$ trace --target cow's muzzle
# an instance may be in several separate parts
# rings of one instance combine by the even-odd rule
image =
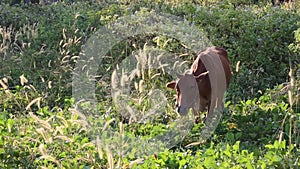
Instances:
[[[188,112],[188,108],[187,107],[177,106],[177,112],[182,116],[186,115]]]

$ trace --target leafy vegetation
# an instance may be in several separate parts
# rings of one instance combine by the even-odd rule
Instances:
[[[300,74],[299,64],[300,44],[300,9],[298,4],[291,2],[274,6],[268,1],[257,2],[228,0],[222,1],[216,0],[182,1],[169,0],[165,1],[157,0],[128,1],[124,0],[110,1],[67,1],[44,4],[27,4],[22,1],[18,2],[5,0],[0,5],[0,54],[0,168],[177,168],[299,168],[300,142],[299,80]],[[148,112],[156,104],[165,102],[154,103],[149,96],[149,91],[161,88],[168,101],[161,113],[151,119],[142,123],[135,123],[132,119],[122,116],[111,96],[111,76],[125,58],[134,55],[149,57],[148,48],[171,53],[191,64],[196,55],[184,42],[169,36],[157,34],[143,34],[130,37],[113,46],[105,56],[99,69],[99,75],[96,79],[96,96],[99,102],[96,111],[89,109],[90,105],[82,105],[85,109],[81,112],[73,108],[79,104],[72,96],[72,78],[75,66],[81,56],[82,48],[88,41],[102,26],[140,12],[151,12],[171,14],[182,18],[201,31],[205,32],[212,44],[228,49],[232,73],[232,81],[226,95],[225,111],[221,121],[212,136],[205,142],[192,146],[186,146],[198,140],[203,123],[195,124],[183,140],[172,148],[146,155],[139,155],[138,150],[133,148],[129,154],[125,155],[106,146],[104,142],[118,143],[126,145],[126,141],[119,139],[126,135],[128,145],[138,135],[141,139],[158,136],[173,127],[171,122],[176,121],[177,115],[174,111],[173,92],[166,89],[165,83],[174,79],[162,69],[148,70],[134,80],[130,106],[141,112]],[[100,139],[109,135],[104,129],[115,129],[116,140]]]

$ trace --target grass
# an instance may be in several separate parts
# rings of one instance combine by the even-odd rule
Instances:
[[[193,3],[170,0],[166,2],[157,1],[158,4],[141,1],[133,3],[128,1],[106,2],[77,2],[73,4],[58,3],[54,5],[31,6],[27,5],[11,6],[7,5],[0,13],[5,19],[1,21],[0,32],[0,58],[6,62],[1,62],[0,75],[0,168],[299,168],[299,126],[299,68],[297,64],[299,59],[299,38],[298,24],[293,21],[299,17],[299,13],[285,8],[291,8],[286,4],[281,6],[282,10],[273,11],[271,5],[240,4],[234,1],[198,1]],[[210,31],[212,42],[222,44],[229,50],[232,71],[239,61],[239,71],[234,72],[232,81],[226,100],[226,107],[222,121],[209,139],[197,145],[185,147],[191,143],[198,141],[203,124],[192,124],[188,121],[178,121],[178,116],[174,110],[174,93],[165,87],[166,82],[174,79],[163,67],[153,70],[143,63],[162,51],[171,53],[187,62],[187,67],[196,56],[184,43],[171,37],[153,34],[130,37],[115,46],[107,53],[99,70],[104,73],[95,79],[96,95],[98,102],[94,108],[87,102],[78,103],[72,96],[71,85],[74,66],[80,57],[82,46],[93,33],[102,25],[121,17],[133,13],[142,8],[146,10],[155,9],[181,16],[194,23],[197,28]],[[254,29],[241,26],[245,22],[256,23],[257,30],[279,30],[277,31],[262,31],[260,35],[267,43],[255,49],[257,60],[249,58],[253,38],[257,35],[251,34],[242,37],[244,41],[237,41],[244,33],[249,33]],[[122,69],[126,64],[125,59],[136,59],[137,71],[130,85],[127,78],[133,72],[125,73]],[[130,97],[125,98],[117,92],[114,99],[111,95],[112,81],[117,87],[132,88],[127,93]],[[289,16],[285,23],[291,23],[291,28],[272,26],[278,18]],[[155,145],[148,143],[141,146],[143,142],[152,138],[165,139]],[[269,63],[276,63],[280,61],[286,71],[279,71]],[[151,117],[138,123],[138,116],[150,114],[155,110]],[[181,140],[176,132],[186,132],[184,139],[176,144],[171,141]],[[28,14],[28,18],[19,21],[16,12]],[[270,85],[263,77],[271,77],[278,80]],[[237,7],[248,9],[250,5],[253,11],[241,13]],[[267,24],[259,20],[266,15],[270,16]],[[164,148],[166,142],[173,144],[172,148]],[[232,17],[239,17],[239,22],[231,22]],[[170,137],[162,137],[165,131],[169,131]],[[121,96],[127,104],[118,103]],[[228,23],[237,24],[231,30]],[[286,44],[277,42],[278,39],[284,39]],[[44,16],[37,15],[39,10],[43,11]],[[258,88],[253,87],[254,81],[258,82]],[[196,9],[195,4],[205,5]],[[189,16],[199,16],[198,20]],[[158,110],[155,105],[163,105]],[[120,115],[120,108],[125,112]],[[221,30],[219,24],[225,26]],[[160,151],[155,152],[154,146]],[[207,6],[212,5],[216,10]],[[266,58],[265,53],[271,54]],[[116,81],[112,80],[113,73]],[[143,141],[136,141],[138,137]],[[279,57],[284,55],[290,58]],[[293,36],[288,32],[294,32]],[[190,131],[185,129],[191,127]],[[260,90],[260,94],[255,93]]]

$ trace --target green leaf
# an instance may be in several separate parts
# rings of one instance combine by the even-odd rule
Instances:
[[[274,143],[274,148],[277,149],[279,148],[280,144],[278,140],[277,139]]]
[[[273,149],[275,147],[273,145],[269,144],[264,146],[269,149]]]
[[[231,158],[232,156],[231,151],[230,153],[231,148],[229,144],[226,145],[226,150],[223,151],[224,154]]]
[[[7,122],[7,127],[9,132],[11,132],[12,129],[14,124],[14,120],[12,119],[8,119]]]
[[[187,160],[183,159],[179,161],[180,168],[184,166],[187,162]]]
[[[211,156],[215,154],[215,150],[211,149],[207,149],[206,152],[207,155]]]
[[[86,137],[85,137],[81,140],[81,144],[83,144],[89,142],[89,139]]]
[[[218,167],[216,163],[216,160],[212,157],[206,157],[204,161],[204,165],[208,168],[217,168]]]
[[[236,152],[240,151],[239,150],[240,141],[237,141],[233,146],[233,150]]]
[[[226,151],[223,151],[225,155],[226,155],[231,158],[232,156],[231,152],[228,150],[224,150]]]
[[[251,105],[252,101],[253,100],[247,100],[245,104],[248,106],[249,105]]]
[[[230,132],[226,134],[226,139],[231,142],[234,141],[234,134],[231,132]]]
[[[246,164],[247,169],[253,169],[253,166],[251,164],[249,160]]]

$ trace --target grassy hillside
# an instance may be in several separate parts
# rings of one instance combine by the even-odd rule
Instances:
[[[300,168],[300,141],[299,81],[300,75],[300,22],[299,5],[292,2],[273,5],[270,1],[239,1],[229,0],[177,1],[173,0],[139,1],[114,0],[100,1],[69,1],[36,4],[5,0],[0,5],[0,168],[250,168]],[[228,52],[232,74],[231,84],[226,94],[224,115],[208,139],[200,143],[198,138],[203,138],[204,123],[193,124],[193,120],[178,116],[174,107],[174,92],[167,89],[164,84],[176,78],[172,74],[175,70],[183,71],[189,67],[201,49],[213,45],[225,48]]]

